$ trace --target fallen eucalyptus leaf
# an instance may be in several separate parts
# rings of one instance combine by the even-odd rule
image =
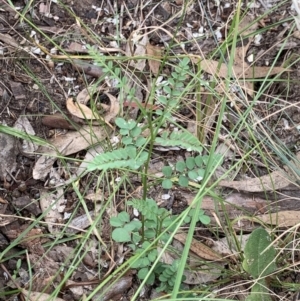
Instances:
[[[44,179],[48,174],[53,164],[57,159],[58,156],[61,155],[66,156],[71,154],[76,153],[84,149],[88,148],[94,144],[98,143],[108,137],[109,131],[107,127],[101,126],[83,126],[80,130],[76,131],[69,132],[64,135],[58,136],[50,140],[52,147],[46,146],[39,148],[38,152],[43,154],[37,161],[33,169],[33,179]]]
[[[296,225],[299,224],[300,220],[300,212],[291,210],[292,211],[282,211],[275,213],[270,213],[262,215],[257,216],[257,218],[265,223],[276,226],[281,227],[291,227]]]
[[[84,119],[94,120],[99,118],[98,114],[94,111],[93,111],[88,107],[84,104],[79,103],[75,102],[75,104],[72,98],[68,98],[66,102],[66,106],[69,112],[73,115],[79,118]]]

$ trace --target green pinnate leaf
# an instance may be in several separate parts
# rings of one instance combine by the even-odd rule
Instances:
[[[134,230],[138,230],[142,228],[142,222],[139,220],[134,219],[134,220],[131,221],[130,224],[134,225]]]
[[[144,267],[146,267],[150,265],[151,264],[150,260],[146,257],[142,257],[141,260],[141,265]]]
[[[199,155],[195,157],[195,164],[199,167],[201,167],[203,164],[203,159],[201,155]]]
[[[123,118],[122,118],[119,117],[115,119],[115,124],[121,129],[128,129],[127,125],[127,121]]]
[[[180,96],[182,93],[180,90],[173,90],[172,96]],[[176,88],[179,88],[183,86],[183,83],[178,82],[177,84],[176,82]],[[176,99],[173,104],[174,106],[175,102],[177,105],[177,103]]]
[[[135,245],[136,244],[140,242],[142,238],[139,234],[140,233],[134,232],[132,234],[132,241]]]
[[[137,154],[137,150],[136,147],[131,145],[132,146],[127,146],[125,149],[127,153],[128,157],[133,159],[136,158]]]
[[[175,72],[179,74],[183,73],[182,72],[182,67],[179,63],[179,66],[175,67]]]
[[[144,241],[141,247],[143,248],[141,249],[146,249],[150,247],[151,243],[149,241],[145,241],[145,243]]]
[[[168,93],[166,94],[171,94],[172,92],[170,87],[168,86],[164,86],[163,88],[164,92]]]
[[[199,218],[199,220],[202,224],[207,225],[209,224],[211,220],[209,216],[205,215],[200,215]]]
[[[171,189],[173,185],[173,182],[169,179],[164,179],[162,182],[162,187],[165,189]]]
[[[171,75],[174,79],[178,79],[179,75],[178,73],[174,72],[172,72]]]
[[[169,215],[169,212],[164,208],[158,208],[158,212],[157,210],[159,216],[161,217],[159,218],[163,218]]]
[[[125,136],[129,134],[129,130],[127,129],[120,129],[120,131],[119,131],[122,136]]]
[[[135,144],[137,147],[141,147],[142,146],[146,143],[147,139],[141,136],[137,138],[135,142]]]
[[[120,68],[116,67],[114,71],[115,72],[115,76],[118,77],[119,77],[121,70]]]
[[[150,228],[156,228],[157,224],[156,221],[150,220],[146,220],[144,224],[145,224],[145,227]]]
[[[157,235],[156,234],[155,230],[151,229],[148,229],[144,231],[144,234],[147,239],[153,238]]]
[[[134,251],[136,250],[136,245],[134,244],[128,244],[126,245]]]
[[[128,213],[124,211],[120,212],[117,216],[118,219],[123,222],[126,223],[130,221],[130,217]]]
[[[185,162],[183,161],[178,161],[176,164],[176,171],[181,172],[183,172],[185,170],[186,166]]]
[[[133,140],[131,137],[123,137],[122,140],[121,140],[124,145],[128,145],[132,144]]]
[[[187,66],[188,67],[189,62],[190,64],[190,59],[188,57],[184,57],[180,62],[180,66],[184,67]]]
[[[160,275],[159,278],[160,281],[163,282],[167,282],[168,279],[169,278],[163,275]]]
[[[208,155],[204,155],[203,157],[202,155],[202,158],[204,166],[206,166],[208,162],[209,158],[209,156]]]
[[[162,95],[161,94],[158,98],[158,100],[161,104],[166,105],[167,105],[168,101],[166,96]]]
[[[155,249],[151,250],[148,254],[148,259],[152,262],[154,262],[156,259],[158,255],[158,251]]]
[[[179,81],[177,85],[176,83],[176,87],[179,87],[177,86],[182,87],[183,87],[183,82],[185,81],[186,77],[185,75],[179,75],[177,78],[178,82]]]
[[[185,223],[187,224],[191,222],[191,217],[190,216],[186,216],[184,220],[184,224]]]
[[[135,225],[131,223],[127,223],[129,224],[125,224],[123,228],[125,229],[130,233],[135,230]]]
[[[169,78],[168,81],[170,85],[174,86],[175,84],[175,82],[173,78]]]
[[[136,127],[130,131],[130,135],[133,137],[136,137],[140,135],[142,130],[140,127]]]
[[[124,225],[124,222],[122,221],[117,217],[111,217],[110,220],[110,225],[114,227],[120,227]]]
[[[163,173],[165,177],[170,178],[172,175],[172,168],[169,166],[164,166],[162,169],[162,173]]]
[[[134,268],[143,268],[147,266],[148,265],[144,266],[143,263],[143,257],[138,258],[135,262],[134,261],[131,265],[131,267]],[[138,253],[139,249],[138,250],[137,248],[136,253]]]
[[[165,233],[161,236],[161,241],[166,242],[168,241],[170,237],[169,234]]]
[[[189,179],[185,176],[184,175],[180,175],[178,179],[178,182],[181,187],[188,187],[189,183]]]
[[[125,168],[137,169],[144,164],[145,161],[147,160],[148,154],[147,152],[143,151],[137,159],[136,156],[136,146],[128,146],[123,148],[97,155],[93,160],[89,163],[87,168],[89,171],[97,169],[104,170],[110,169]],[[128,158],[132,158],[132,160],[128,160]]]
[[[197,172],[199,177],[203,178],[205,174],[205,169],[198,169]]]
[[[129,232],[125,229],[123,228],[117,228],[113,230],[112,235],[113,240],[117,242],[130,242],[131,240],[131,236]]]
[[[187,131],[173,131],[168,138],[168,133],[162,133],[164,134],[160,137],[156,137],[155,142],[163,146],[178,146],[182,148],[184,148],[190,151],[193,150],[198,152],[202,152],[202,147],[200,141],[192,134]]]
[[[171,217],[167,217],[169,218],[165,218],[163,221],[163,227],[165,228],[170,226],[173,222],[173,221]]]
[[[128,120],[130,121],[127,121],[127,127],[129,130],[133,130],[137,125],[136,121],[132,120]]]
[[[141,152],[138,158],[138,159],[144,163],[148,158],[148,154],[149,156],[148,152],[144,151],[142,152]]]
[[[146,284],[149,285],[153,285],[155,281],[155,274],[153,273],[151,273],[148,277],[146,281]]]
[[[131,130],[136,127],[137,123],[133,120],[130,120],[128,121],[123,118],[117,117],[119,118],[116,118],[115,122],[116,124],[120,129]]]
[[[198,173],[195,171],[193,170],[188,172],[188,177],[192,180],[196,180],[198,176]]]

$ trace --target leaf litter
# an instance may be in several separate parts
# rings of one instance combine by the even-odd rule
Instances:
[[[56,136],[48,140],[54,147],[40,147],[37,151],[35,143],[31,146],[24,144],[31,142],[24,139],[21,149],[30,149],[30,151],[21,151],[22,155],[30,157],[35,153],[41,155],[34,164],[32,173],[35,180],[39,180],[47,186],[50,182],[50,178],[55,182],[53,187],[73,182],[86,171],[86,162],[91,160],[95,155],[104,150],[96,146],[90,149],[90,144],[96,144],[104,138],[110,138],[110,133],[94,125],[98,119],[103,119],[110,127],[114,128],[114,118],[124,109],[119,107],[122,99],[109,91],[103,91],[99,88],[95,90],[106,95],[110,101],[110,106],[102,108],[108,112],[104,117],[96,114],[88,104],[90,97],[88,89],[82,89],[75,101],[71,97],[64,101],[71,116],[82,119],[83,123],[75,121],[47,112],[42,121],[44,125],[53,128],[59,127],[70,130],[66,135]],[[275,212],[271,212],[269,200],[262,198],[246,195],[245,192],[255,193],[278,190],[289,189],[296,179],[292,176],[287,174],[282,170],[276,170],[268,175],[257,178],[252,178],[242,181],[221,180],[218,187],[225,187],[240,191],[232,193],[225,199],[223,204],[214,198],[207,196],[203,199],[203,208],[211,217],[213,225],[222,229],[226,214],[229,213],[231,221],[235,221],[235,229],[252,231],[257,226],[253,222],[257,218],[264,222],[278,227],[295,225],[298,218],[297,211],[280,210]],[[155,31],[151,36],[139,28],[131,32],[125,48],[127,55],[132,57],[132,68],[145,73],[150,70],[155,77],[160,69],[160,61],[164,47],[171,37],[166,37]],[[236,56],[232,74],[245,89],[250,97],[254,97],[253,79],[262,78],[292,70],[282,67],[257,66],[245,62],[249,44],[236,49]],[[54,193],[47,188],[39,188],[41,208],[45,214],[49,234],[59,234],[64,220],[64,214],[67,206],[65,196],[69,194],[62,187],[56,187]],[[15,171],[18,166],[19,146],[19,141],[14,138],[7,142],[12,147],[5,153],[1,150],[1,178],[8,179],[10,185],[14,180],[10,179],[10,174],[15,175]],[[62,174],[64,169],[57,158],[57,154],[63,156],[75,155],[84,150],[82,163],[73,170],[68,181],[60,183]],[[194,239],[193,244],[194,255],[198,259],[211,255],[211,261],[219,258],[230,257],[230,247],[226,252],[206,246]],[[209,74],[217,75],[221,87],[222,78],[226,78],[229,71],[225,62],[218,67],[219,62],[213,60],[203,59],[200,63],[202,69]],[[87,75],[98,77],[103,75],[102,69],[85,61],[73,60],[73,68]],[[78,231],[84,232],[84,228],[90,225],[90,220],[81,212],[70,225]],[[132,285],[133,275],[122,277],[114,290],[119,293],[127,292]],[[142,103],[148,97],[132,77],[128,76],[130,87],[136,87],[135,97]],[[26,205],[29,211],[38,215],[39,211],[31,205],[30,198],[17,198],[15,204],[18,209]],[[75,53],[86,53],[82,42],[71,41],[65,50]],[[76,291],[76,281],[71,281],[67,284],[75,297],[80,299],[87,291],[81,287]],[[19,41],[9,34],[0,36],[3,42],[15,48],[19,48]],[[22,84],[18,83],[12,91],[15,99],[24,100],[25,91]],[[103,30],[113,37],[114,22],[104,20]],[[161,11],[164,19],[171,15],[170,7],[158,4],[158,17]],[[29,126],[33,119],[28,120],[23,119],[22,128],[31,135],[36,135]],[[217,278],[194,280],[191,273],[191,277],[185,282],[191,284],[205,283]],[[30,257],[33,262],[39,260],[30,244],[19,244],[31,251]],[[38,288],[36,294],[52,281],[49,271],[49,278],[41,277],[43,284]],[[135,120],[139,115],[138,106],[130,105],[126,99],[126,106],[136,111],[131,115]],[[248,225],[243,217],[247,211],[253,215],[253,219]],[[254,22],[254,26],[244,30],[243,35],[250,35],[257,26]],[[40,9],[47,9],[47,14],[56,6],[53,2],[51,6],[41,6]],[[252,19],[245,18],[240,30],[248,26]],[[98,194],[94,199],[106,199],[104,193],[99,189]],[[47,262],[49,266],[53,265],[53,271],[58,269],[56,260]],[[118,53],[118,47],[100,47],[101,51],[112,49]],[[214,108],[209,114],[212,120],[209,127],[213,125]],[[92,129],[95,133],[95,137],[90,137],[87,133]],[[186,198],[195,198],[191,192],[186,192]],[[88,120],[92,121],[93,127],[84,125]],[[84,219],[84,227],[78,224],[79,219]],[[146,58],[142,60],[134,60],[134,56]],[[147,81],[147,93],[152,89]],[[234,154],[230,155],[227,160],[234,160]],[[193,25],[190,30],[191,34],[197,26]],[[89,211],[89,216],[93,217],[94,211]],[[31,294],[30,299],[35,299],[35,293]],[[198,62],[198,58],[193,57],[194,63]],[[22,233],[16,231],[15,238]],[[113,293],[106,298],[116,297]],[[125,53],[123,49],[119,49],[119,53]],[[127,74],[131,73],[133,69],[128,69]],[[83,32],[76,27],[74,31]],[[24,295],[30,294],[23,289]],[[49,294],[40,298],[49,298]],[[219,254],[215,259],[212,254]],[[102,298],[101,291],[97,297]],[[49,198],[43,205],[42,201]],[[157,35],[160,40],[154,40]],[[101,17],[100,13],[95,19]],[[209,135],[208,129],[205,136]],[[184,239],[180,238],[184,244]],[[72,252],[72,248],[67,251]]]

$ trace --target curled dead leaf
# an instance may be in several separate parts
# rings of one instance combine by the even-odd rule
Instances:
[[[259,78],[275,75],[284,72],[288,72],[292,70],[287,68],[281,67],[276,67],[268,66],[264,67],[256,66],[251,66],[243,64],[237,63],[239,60],[237,59],[232,67],[232,76],[238,79],[241,78],[250,78],[248,79]],[[219,61],[203,59],[199,56],[190,55],[190,58],[193,63],[198,64],[199,60],[201,67],[205,72],[224,78],[228,77],[229,72],[228,65],[224,63],[219,64]]]
[[[70,130],[80,129],[80,125],[73,121],[72,123],[66,119],[66,117],[59,113],[56,113],[56,114],[44,116],[42,119],[42,124],[50,128],[71,129]]]
[[[79,118],[83,119],[87,119],[92,120],[99,119],[99,117],[97,113],[93,111],[88,107],[84,104],[82,104],[75,102],[75,104],[72,98],[68,98],[66,102],[66,106],[69,112],[73,115]]]
[[[157,59],[148,59],[150,70],[154,73],[152,74],[157,75],[159,71],[160,65],[161,61],[160,63],[161,54],[162,52],[161,47],[151,45],[150,43],[147,43],[146,47],[146,51],[149,56],[156,58]]]
[[[224,180],[219,182],[219,186],[227,187],[235,189],[241,191],[254,192],[269,191],[273,191],[283,189],[293,184],[293,183],[287,176],[284,171],[275,171],[267,175],[260,177],[254,178],[250,178],[246,180],[238,181],[232,181]]]
[[[109,93],[105,92],[104,94],[110,99],[110,107],[109,111],[104,117],[105,122],[108,123],[118,115],[120,109],[120,105],[116,97]]]
[[[110,131],[106,127],[100,126],[96,126],[92,127],[88,126],[84,126],[77,131],[71,131],[64,135],[57,136],[49,141],[53,147],[44,146],[40,147],[39,152],[43,154],[37,161],[33,169],[33,179],[43,179],[47,176],[50,171],[52,166],[57,159],[58,154],[63,155],[68,155],[90,147],[94,144],[98,143],[108,137]]]
[[[232,65],[232,75],[238,78],[260,78],[275,75],[285,71],[289,71],[291,70],[286,68],[280,67],[268,67],[252,66],[248,66]],[[228,77],[229,72],[228,66],[223,62],[218,69],[219,63],[218,61],[204,59],[201,62],[201,67],[205,72],[216,75],[216,73],[220,77],[224,78]]]
[[[101,86],[94,88],[96,87],[91,86],[91,87],[83,89],[84,90],[80,91],[76,98],[77,102],[77,103],[86,105],[90,99],[92,95],[96,93],[100,93],[103,90]]]
[[[281,212],[274,213],[270,213],[262,215],[257,216],[257,218],[265,223],[281,227],[291,227],[296,225],[299,224],[300,218],[300,212],[298,211],[279,211]]]
[[[196,254],[200,257],[209,260],[218,261],[222,261],[223,259],[221,255],[214,251],[210,248],[204,244],[197,240],[193,239],[190,248],[190,250]],[[184,233],[178,233],[173,237],[182,243],[185,244],[187,235]]]
[[[26,300],[37,301],[45,301],[49,300],[58,301],[63,301],[65,300],[58,297],[53,298],[51,295],[39,292],[29,291],[22,289],[22,293],[25,297],[26,295]]]

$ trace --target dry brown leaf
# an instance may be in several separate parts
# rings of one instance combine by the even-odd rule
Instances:
[[[76,42],[71,42],[67,50],[65,51],[72,53],[78,53],[76,52],[84,53],[88,53],[88,50],[84,47],[85,46],[81,44]]]
[[[105,92],[104,93],[110,100],[109,112],[103,117],[104,121],[112,128],[113,128],[109,122],[118,115],[120,107],[119,103],[116,97],[115,98],[112,94]],[[76,96],[77,104],[83,105],[85,106],[88,102],[90,99],[91,93],[100,92],[102,91],[102,87],[98,87],[97,89],[87,89],[89,88],[84,89]],[[97,116],[98,119],[101,119],[101,116]]]
[[[45,3],[40,3],[39,7],[39,11],[41,15],[49,15],[50,13],[50,3],[44,4]]]
[[[236,77],[237,78],[261,78],[263,77],[275,75],[285,71],[290,71],[289,69],[281,67],[275,67],[271,68],[271,67],[248,66],[239,66],[235,65],[233,66],[232,67],[232,75]],[[228,66],[224,63],[223,62],[218,70],[218,68],[219,62],[217,61],[205,59],[201,61],[201,68],[206,72],[224,78],[228,77]]]
[[[64,135],[58,136],[50,140],[51,145],[52,144],[53,148],[45,146],[41,147],[37,152],[45,154],[39,158],[36,163],[33,170],[33,179],[44,179],[48,174],[53,164],[57,159],[57,154],[65,155],[69,155],[90,147],[94,144],[98,143],[108,137],[109,130],[104,126],[96,126],[92,127],[88,126],[83,126],[80,130],[76,131],[69,132]]]
[[[31,291],[28,291],[24,289],[22,289],[22,293],[26,296],[26,300],[35,301],[46,301],[50,300],[55,301],[63,301],[65,300],[58,297],[55,298],[51,297],[51,295],[43,293]]]
[[[138,31],[134,31],[136,32],[133,32],[130,39],[128,39],[128,42],[126,46],[126,55],[130,57],[139,56],[144,56],[146,52],[146,46],[149,40],[148,41],[148,36],[147,34],[139,35]],[[138,70],[143,71],[145,66],[146,60],[142,59],[138,59],[137,61],[131,61],[130,66],[131,66]],[[134,51],[132,51],[134,46],[135,47]],[[135,42],[132,41],[136,40],[135,41]]]
[[[258,219],[268,224],[275,225],[281,227],[289,227],[294,226],[298,224],[300,224],[300,212],[298,211],[281,211],[277,213],[266,214],[257,216]]]
[[[227,187],[242,191],[252,192],[271,191],[283,189],[294,183],[286,177],[288,176],[282,171],[275,171],[267,175],[260,177],[254,178],[250,178],[246,180],[238,181],[233,181],[223,180],[219,182],[219,186]]]
[[[18,48],[19,48],[20,45],[18,43],[13,37],[7,34],[4,34],[0,33],[0,41],[1,41],[13,47]]]
[[[96,112],[94,112],[88,107],[84,104],[82,104],[75,102],[75,104],[72,98],[68,98],[66,102],[66,106],[69,112],[73,115],[79,118],[83,119],[87,119],[92,120],[99,119],[99,117]]]
[[[154,46],[149,43],[147,43],[146,47],[146,51],[148,55],[158,59],[148,59],[150,70],[154,73],[152,74],[156,75],[158,74],[161,62],[160,60],[161,58],[162,48],[158,46]]]
[[[26,92],[25,92],[23,84],[19,82],[10,81],[11,90],[14,96],[15,100],[20,101],[25,100],[26,98]]]
[[[56,226],[55,224],[60,222],[63,218],[63,211],[65,209],[66,201],[63,196],[63,192],[62,188],[58,188],[58,192],[49,192],[48,190],[44,189],[40,189],[40,206],[42,211],[46,214],[44,218],[47,223],[49,232],[53,234],[61,231],[61,227]],[[61,207],[63,210],[60,209]]]
[[[26,116],[19,116],[19,117],[15,123],[14,126],[14,128],[21,131],[33,136],[35,135],[35,132],[30,122]],[[25,140],[25,138],[22,142],[22,146],[20,149],[22,154],[28,157],[33,157],[35,156],[34,152],[38,149],[38,145],[33,142],[30,140]]]
[[[76,171],[75,169],[74,172],[70,178],[66,181],[58,184],[55,186],[57,187],[61,185],[67,185],[71,183],[77,178],[85,172],[89,163],[90,162],[99,154],[104,152],[104,151],[101,145],[95,145],[97,146],[90,147],[87,151],[84,158],[81,163],[78,167]],[[101,195],[98,196],[101,197]]]
[[[237,47],[235,50],[234,65],[241,66],[248,66],[245,61],[245,59],[248,49],[250,45],[251,41],[249,41],[248,44],[244,45],[241,47]]]
[[[86,105],[90,99],[91,95],[92,94],[96,93],[100,93],[102,90],[102,86],[96,87],[98,88],[92,87],[86,88],[79,92],[79,93],[76,98],[77,102],[77,103]]]
[[[75,130],[80,128],[82,126],[73,121],[72,123],[68,121],[65,115],[58,113],[56,113],[52,115],[47,115],[42,118],[42,124],[50,128],[55,128]]]
[[[201,207],[211,219],[211,225],[223,227],[220,225],[226,224],[226,219],[234,220],[238,217],[245,216],[247,212],[251,215],[256,214],[265,213],[270,207],[270,202],[266,200],[256,196],[250,195],[243,193],[233,193],[228,195],[224,201],[225,202],[220,202],[209,196],[203,196],[202,203]],[[240,230],[251,231],[257,227],[252,221],[241,218],[234,226],[235,228]],[[182,195],[189,205],[192,204],[196,196],[196,193],[182,193]]]
[[[130,276],[124,276],[120,278],[114,280],[111,284],[109,282],[104,289],[99,290],[92,300],[94,301],[99,300],[105,301],[112,300],[121,300],[120,296],[121,296],[131,288],[132,288],[132,282],[133,278],[130,274]]]
[[[109,93],[106,92],[103,94],[107,95],[110,100],[110,107],[109,111],[104,117],[105,122],[108,123],[118,115],[120,108],[120,104],[117,99],[116,97]]]
[[[0,180],[4,180],[8,173],[10,173],[14,172],[17,165],[16,160],[18,154],[21,147],[17,138],[10,135],[4,133],[0,133],[0,143],[1,147],[0,156]]]
[[[239,80],[239,85],[249,96],[253,97],[254,95],[254,83],[253,81],[249,81]]]
[[[134,39],[134,35],[138,32],[133,32],[132,36],[131,34],[132,39],[130,39],[126,45],[126,55],[133,58],[124,74],[128,79],[127,87],[127,91],[133,90],[134,94],[132,98],[140,102],[142,102],[145,96],[144,93],[145,92],[148,94],[151,89],[147,89],[149,86],[146,88],[142,83],[143,81],[149,83],[148,80],[143,71],[145,66],[146,60],[142,59],[134,60],[134,56],[145,56],[146,50],[146,46],[148,42],[148,36],[149,35],[145,34],[141,37],[140,35],[140,40],[135,42],[134,44],[130,42]],[[129,114],[130,118],[136,120],[139,109],[135,107],[135,109],[130,110]],[[133,48],[135,44],[136,46],[135,51]],[[138,40],[138,35],[136,35],[136,40]],[[125,95],[125,99],[126,99],[128,95]],[[119,98],[122,97],[120,93]]]
[[[206,265],[202,265],[197,268],[198,269],[190,270],[186,270],[185,269],[184,274],[186,278],[183,281],[183,283],[194,285],[198,285],[202,283],[206,283],[211,282],[217,279],[222,275],[222,271],[224,267],[225,263],[224,263],[222,267],[219,263],[220,267],[218,268],[217,269],[217,264],[215,263],[213,268],[210,266]]]
[[[83,60],[73,59],[71,62],[75,70],[79,71],[97,78],[103,76],[104,74],[102,68],[100,67],[84,61]]]
[[[249,14],[248,14],[244,16],[242,20],[240,20],[240,22],[238,26],[238,31],[239,33],[242,32],[241,35],[244,36],[249,35],[255,31],[258,27],[258,23],[256,22],[254,22],[249,28],[249,24],[250,24],[254,21],[254,17]]]
[[[95,214],[95,212],[94,211],[90,211],[88,215],[86,214],[85,214],[78,216],[75,218],[68,224],[69,228],[67,230],[66,228],[66,233],[77,233],[85,229],[91,225],[91,218],[94,218]]]
[[[193,238],[190,248],[190,250],[200,257],[208,260],[217,261],[223,260],[222,256],[214,251],[210,248],[204,244],[194,239]],[[173,237],[182,243],[185,244],[187,235],[184,233],[178,233]]]

